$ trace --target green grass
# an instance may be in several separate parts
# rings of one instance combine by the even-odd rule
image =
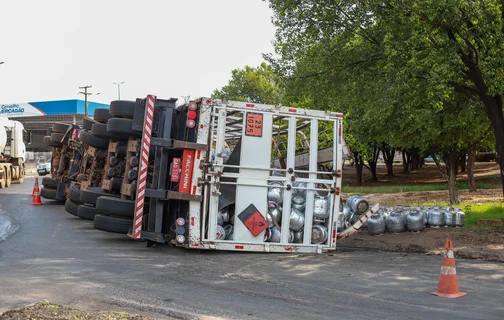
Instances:
[[[486,227],[488,226],[481,226],[477,224],[479,219],[504,220],[504,203],[500,203],[492,202],[494,203],[470,204],[462,205],[463,210],[465,214],[465,226],[471,228]],[[502,226],[499,228],[504,229]]]
[[[385,185],[371,186],[343,186],[342,191],[346,194],[362,194],[389,193],[408,192],[431,191],[440,191],[447,190],[447,184],[421,184],[419,185],[397,185],[389,186]],[[477,189],[493,189],[501,187],[501,184],[481,183],[477,183]],[[469,189],[468,183],[457,183],[457,188],[460,190],[464,190]]]

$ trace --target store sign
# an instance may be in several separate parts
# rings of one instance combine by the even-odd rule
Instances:
[[[37,108],[27,103],[22,103],[20,104],[4,104],[0,105],[0,116],[11,117],[21,117],[38,116],[42,116],[47,115]]]

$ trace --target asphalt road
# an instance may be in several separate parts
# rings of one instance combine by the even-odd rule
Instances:
[[[125,236],[110,234],[94,229],[91,222],[81,220],[65,212],[63,206],[44,201],[44,206],[30,206],[33,179],[26,179],[25,183],[0,190],[0,221],[10,221],[12,235],[0,239],[0,312],[44,300],[79,307],[130,311],[158,318],[259,319],[504,319],[504,308],[503,304],[504,264],[457,259],[457,269],[460,287],[469,294],[461,299],[443,299],[429,294],[436,289],[442,259],[438,256],[368,252],[338,252],[333,255],[259,254],[212,252],[201,253],[162,246],[146,248],[144,243],[134,242]]]

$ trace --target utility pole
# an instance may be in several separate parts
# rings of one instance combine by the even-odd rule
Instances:
[[[84,92],[79,92],[79,94],[83,94],[85,97],[85,116],[88,116],[88,95],[93,95],[93,93],[89,92],[88,91],[89,88],[92,88],[92,85],[88,85],[86,86],[82,86],[78,88],[80,89],[84,89]],[[97,95],[101,94],[99,93],[95,94]]]
[[[114,82],[113,84],[117,85],[118,91],[118,100],[122,99],[120,97],[120,90],[121,84],[123,84],[126,82]]]

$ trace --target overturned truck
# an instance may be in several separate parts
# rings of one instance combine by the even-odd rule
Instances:
[[[67,211],[84,219],[93,219],[95,228],[105,231],[128,234],[131,238],[145,240],[148,246],[158,243],[168,243],[185,248],[248,251],[283,252],[325,252],[334,250],[336,245],[338,216],[341,210],[340,199],[343,149],[342,114],[327,111],[309,110],[240,102],[227,102],[203,98],[178,106],[175,99],[158,99],[151,95],[135,101],[111,101],[110,116],[104,121],[93,123],[89,131],[81,130],[79,139],[83,148],[79,174],[67,187]],[[102,139],[99,147],[89,137]]]
[[[177,108],[175,99],[163,100],[150,96],[136,102],[131,129],[140,133],[130,137],[126,154],[126,166],[120,199],[106,198],[107,210],[128,203],[132,218],[128,230],[129,237],[143,239],[149,244],[169,242],[186,248],[256,251],[276,251],[321,252],[335,249],[336,239],[336,220],[340,203],[342,143],[342,114],[313,110],[306,110],[237,102],[226,102],[202,98]],[[329,143],[334,148],[331,172],[319,171],[317,158],[319,146],[326,148]],[[298,149],[309,150],[310,159],[304,169],[298,169],[295,162]],[[283,159],[278,166],[273,160],[279,157]],[[101,197],[96,204],[100,211]],[[319,135],[319,130],[324,130],[325,135]],[[113,210],[108,210],[109,216],[113,216]]]

